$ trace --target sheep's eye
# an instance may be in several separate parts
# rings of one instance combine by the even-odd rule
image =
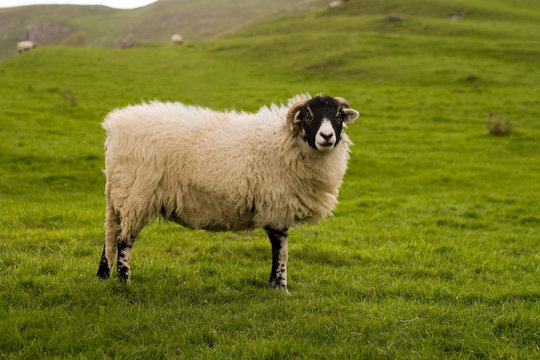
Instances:
[[[312,116],[308,113],[306,113],[304,117],[304,120],[309,123],[312,121]]]

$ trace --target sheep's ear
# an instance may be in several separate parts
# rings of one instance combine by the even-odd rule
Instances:
[[[299,127],[300,126],[302,121],[300,117],[300,110],[298,110],[295,114],[293,120],[293,124],[295,127]]]
[[[352,123],[357,118],[358,118],[359,114],[356,110],[352,109],[349,103],[345,98],[339,97],[335,97],[336,100],[343,106],[343,110],[345,114],[345,117],[343,121],[347,123]]]
[[[310,99],[305,99],[307,100],[302,100],[292,105],[288,111],[286,118],[286,121],[291,131],[296,135],[298,132],[298,126],[299,122],[298,116],[301,109],[309,100]]]
[[[359,117],[359,113],[355,110],[351,108],[344,108],[343,111],[345,113],[345,117],[343,121],[347,123],[353,123],[355,119],[356,119]]]

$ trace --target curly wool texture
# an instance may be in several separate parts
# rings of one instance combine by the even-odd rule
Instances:
[[[120,216],[122,237],[137,233],[149,219],[161,213],[167,218],[194,229],[236,230],[266,227],[285,229],[305,222],[316,223],[330,215],[336,204],[338,193],[347,165],[350,142],[345,132],[333,151],[323,154],[311,148],[286,125],[287,109],[296,102],[311,97],[305,93],[289,100],[289,107],[272,105],[260,109],[257,113],[233,112],[218,112],[205,108],[174,103],[155,102],[114,110],[106,118],[102,126],[107,130],[105,170],[107,181],[106,193],[109,207]]]

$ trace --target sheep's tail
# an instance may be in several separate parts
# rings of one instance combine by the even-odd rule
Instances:
[[[117,240],[120,233],[120,217],[110,203],[107,206],[105,226],[105,242],[97,275],[98,278],[106,279],[110,277],[113,266],[117,256]]]

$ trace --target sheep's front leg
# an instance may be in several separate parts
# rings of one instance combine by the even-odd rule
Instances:
[[[288,293],[287,288],[287,274],[286,270],[288,257],[287,241],[288,237],[288,229],[277,230],[270,228],[265,228],[270,240],[272,248],[272,265],[269,283],[270,287],[283,290]]]

